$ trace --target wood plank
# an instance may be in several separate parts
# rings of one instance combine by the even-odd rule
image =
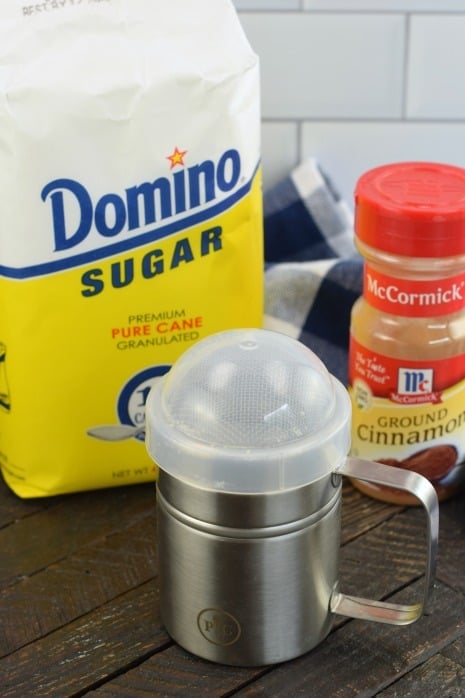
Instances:
[[[49,511],[39,510],[0,531],[0,547],[9,529],[21,531],[16,556],[9,553],[15,571],[12,575],[0,559],[0,571],[7,570],[3,583],[11,585],[0,593],[0,644],[8,654],[0,664],[1,698],[29,695],[32,687],[35,696],[97,695],[139,697],[147,695],[226,696],[235,693],[242,696],[317,695],[322,698],[340,695],[371,695],[395,685],[400,675],[407,678],[425,667],[432,654],[443,649],[440,670],[447,673],[465,647],[465,601],[459,580],[465,577],[460,507],[448,503],[444,508],[442,578],[450,587],[439,583],[433,597],[432,614],[406,629],[337,619],[330,638],[305,657],[272,669],[230,669],[198,660],[171,643],[160,623],[156,575],[154,504],[153,484],[66,497]],[[341,590],[380,598],[405,585],[395,600],[403,602],[418,600],[421,594],[421,581],[410,586],[422,573],[424,564],[424,514],[418,507],[404,510],[377,502],[344,485],[345,543],[341,553]],[[34,536],[34,521],[38,531],[34,539],[39,551],[27,543],[26,532]],[[25,577],[18,572],[25,563],[33,567]],[[18,607],[21,612],[20,629],[13,629]],[[34,604],[42,604],[34,615]]]
[[[433,613],[412,626],[405,628],[352,621],[336,631],[316,649],[301,658],[268,670],[226,668],[196,659],[176,646],[149,658],[139,666],[112,680],[90,694],[103,698],[131,697],[136,698],[149,695],[156,685],[157,695],[170,696],[189,695],[189,697],[238,695],[250,698],[257,696],[315,695],[319,698],[332,698],[338,695],[373,696],[385,685],[396,681],[398,672],[405,674],[428,658],[432,651],[427,647],[430,641],[440,647],[449,641],[450,634],[465,633],[465,600],[461,599],[461,606],[456,608],[457,614],[451,611],[456,603],[454,593],[442,584],[436,595]],[[447,695],[425,691],[422,695]],[[417,588],[412,590],[414,595],[419,592]],[[457,617],[462,622],[457,626]]]
[[[426,558],[425,539],[425,516],[422,510],[416,507],[403,510],[394,518],[390,518],[380,525],[345,546],[341,549],[340,570],[340,587],[342,592],[371,598],[380,599],[406,585],[424,574]]]
[[[465,637],[461,636],[458,640],[451,644],[446,647],[442,652],[443,655],[463,667],[465,667]],[[465,688],[465,681],[464,686]],[[465,695],[465,689],[464,692]]]
[[[381,502],[363,494],[352,486],[349,480],[344,479],[343,483],[342,500],[342,532],[341,541],[344,544],[370,530],[385,521],[397,515],[403,508]]]
[[[60,498],[34,499],[21,499],[14,494],[8,487],[4,481],[0,472],[0,529],[21,519],[43,510],[59,503]]]
[[[78,551],[72,555],[36,574],[0,591],[0,656],[6,655],[39,638],[52,632],[120,595],[154,578],[157,573],[157,565],[155,539],[156,529],[155,512],[151,511],[145,518],[124,530],[116,533]]]
[[[82,547],[125,527],[129,521],[134,521],[144,516],[155,507],[155,493],[153,484],[82,493],[66,497],[56,506],[45,509],[0,530],[0,583],[3,587],[26,575],[30,575]]]
[[[20,690],[27,685],[38,685],[43,692],[35,695],[45,695],[47,690],[60,690],[60,695],[66,695],[68,690],[82,690],[110,678],[120,663],[122,669],[140,661],[160,645],[151,643],[150,637],[162,637],[166,643],[167,638],[161,627],[155,581],[145,585],[145,601],[140,598],[137,589],[120,596],[113,601],[78,619],[64,628],[55,631],[11,654],[2,661],[1,669],[9,679],[9,691]],[[383,592],[394,589],[418,574],[416,546],[420,519],[418,510],[410,510],[399,515],[400,522],[396,530],[391,519],[371,531],[361,540],[357,539],[343,548],[344,557],[341,564],[345,582],[360,578],[360,565],[362,560],[364,581],[367,593],[376,588],[380,576],[383,581]],[[402,545],[398,557],[399,568],[394,570],[392,562],[386,554],[385,536],[398,536],[403,530]],[[377,561],[366,565],[366,545],[371,539],[370,553]],[[96,571],[100,555],[105,562],[105,554],[103,549],[88,557],[96,561]],[[89,559],[77,563],[78,570],[88,569]],[[243,685],[245,674],[241,671],[238,675],[238,686]],[[186,666],[179,666],[180,673],[187,672]],[[192,689],[192,676],[190,675],[188,689]],[[154,662],[168,660],[154,658]],[[62,678],[65,667],[67,678]],[[64,570],[68,563],[63,561]],[[91,646],[92,650],[84,649]]]
[[[422,698],[434,696],[440,696],[446,698],[463,698],[465,685],[465,668],[439,654],[433,657],[417,669],[409,673],[391,687],[378,694],[379,698],[398,698],[408,696],[408,698]]]
[[[462,495],[441,505],[440,518],[440,530],[438,556],[438,565],[437,578],[465,594],[465,501]]]
[[[313,651],[289,664],[282,665],[234,695],[246,698],[281,696],[306,696],[313,695],[319,698],[334,698],[338,696],[355,696],[366,698],[374,696],[430,658],[433,654],[456,638],[465,635],[465,597],[442,584],[437,584],[430,615],[426,615],[413,625],[402,627],[359,621],[350,621],[333,633]],[[410,602],[418,597],[420,582],[411,586],[409,592]],[[438,695],[429,692],[425,686],[423,696]],[[399,600],[395,595],[393,601]]]
[[[226,695],[231,695],[242,686],[266,674],[270,669],[261,669],[230,667],[209,662],[195,657],[178,646],[173,646],[149,658],[139,666],[115,678],[101,687],[86,694],[98,698],[144,698],[151,696],[198,698],[219,698]]]
[[[0,667],[1,698],[18,698],[32,695],[36,698],[44,696],[69,696],[79,694],[118,673],[128,669],[171,643],[159,620],[158,593],[157,583],[150,581],[107,604],[90,614],[2,659]]]

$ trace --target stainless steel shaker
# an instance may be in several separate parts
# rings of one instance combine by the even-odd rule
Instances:
[[[264,330],[233,330],[212,335],[188,350],[153,388],[146,406],[148,451],[158,464],[157,505],[162,619],[171,637],[186,649],[206,659],[231,665],[252,666],[282,662],[304,653],[326,638],[336,613],[396,624],[407,624],[420,617],[433,581],[438,531],[438,504],[434,489],[426,479],[414,473],[346,457],[350,443],[350,402],[346,391],[309,349],[284,335]],[[340,535],[341,478],[344,474],[407,490],[419,498],[427,513],[428,551],[424,599],[414,606],[403,606],[346,596],[339,590],[338,567]]]

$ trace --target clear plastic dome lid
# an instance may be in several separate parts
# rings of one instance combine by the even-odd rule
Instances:
[[[350,441],[350,402],[345,388],[329,374],[323,363],[303,344],[284,335],[266,330],[245,329],[221,332],[197,343],[182,355],[167,374],[157,381],[148,398],[146,409],[148,451],[159,467],[173,476],[209,488],[231,492],[267,492],[292,488],[315,481],[338,467],[347,454]]]

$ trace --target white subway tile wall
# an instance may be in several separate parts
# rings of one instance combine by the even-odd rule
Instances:
[[[262,108],[262,152],[264,189],[268,188],[287,175],[298,162],[309,156],[315,156],[351,206],[356,179],[367,169],[381,164],[402,160],[429,160],[465,166],[465,0],[234,0],[244,29],[261,62]]]
[[[465,119],[465,101],[464,78],[465,56],[465,12],[461,15],[449,15],[441,16],[421,15],[412,17],[410,23],[410,42],[408,54],[408,69],[407,80],[408,84],[406,118],[431,119]]]

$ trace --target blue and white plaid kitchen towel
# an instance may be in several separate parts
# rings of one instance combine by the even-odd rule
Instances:
[[[264,194],[265,264],[265,327],[299,339],[321,358],[330,372],[346,384],[350,317],[351,307],[362,291],[362,261],[353,244],[353,217],[349,206],[338,194],[331,181],[313,157],[304,161],[283,180]]]

